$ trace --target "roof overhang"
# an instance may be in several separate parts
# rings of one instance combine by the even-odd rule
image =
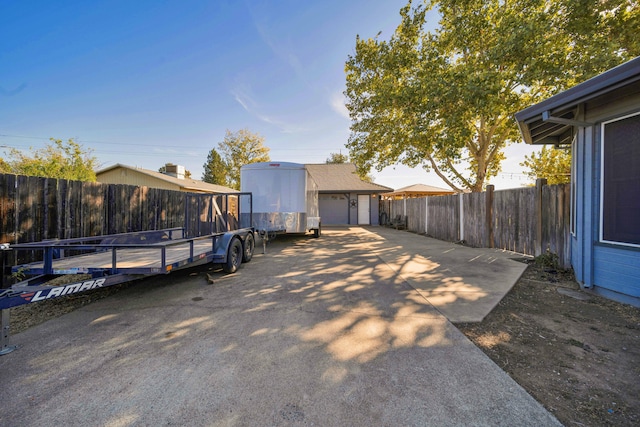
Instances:
[[[539,103],[522,110],[515,115],[520,131],[525,142],[529,144],[547,144],[562,145],[571,143],[578,128],[591,126],[595,123],[580,120],[583,114],[585,104],[597,100],[604,101],[622,96],[628,93],[628,89],[631,85],[640,91],[640,57],[638,57]]]

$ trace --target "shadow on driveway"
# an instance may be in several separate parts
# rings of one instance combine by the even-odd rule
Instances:
[[[95,425],[120,426],[177,424],[199,426],[293,425],[352,426],[496,425],[523,426],[559,425],[555,419],[456,329],[425,297],[425,290],[416,287],[405,265],[427,261],[435,264],[430,273],[415,271],[411,274],[430,274],[446,285],[446,267],[422,254],[417,262],[410,257],[401,265],[402,251],[397,244],[371,230],[355,227],[325,230],[321,239],[288,235],[271,242],[265,255],[257,254],[234,275],[213,274],[213,284],[208,284],[206,267],[150,278],[113,296],[14,336],[14,342],[22,348],[0,359],[1,426]]]

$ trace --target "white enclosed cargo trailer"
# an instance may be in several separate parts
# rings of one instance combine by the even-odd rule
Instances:
[[[241,192],[252,192],[253,212],[253,225],[258,232],[271,234],[284,233],[300,233],[313,232],[315,237],[319,237],[321,230],[321,221],[319,216],[318,197],[318,186],[304,165],[290,162],[265,162],[245,165],[241,169]]]

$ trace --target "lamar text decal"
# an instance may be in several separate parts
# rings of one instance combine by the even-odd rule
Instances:
[[[36,292],[29,292],[20,294],[21,297],[30,302],[35,302],[57,297],[85,291],[98,288],[102,286],[106,280],[105,278],[98,278],[100,279],[86,281],[44,290],[40,290]]]

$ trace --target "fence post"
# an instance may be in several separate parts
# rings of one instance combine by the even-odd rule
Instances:
[[[464,219],[463,198],[463,193],[461,192],[457,194],[459,194],[459,239],[460,241],[464,241],[465,236],[464,235]]]
[[[429,204],[428,202],[429,196],[425,197],[425,234],[428,234],[428,208]]]
[[[535,195],[535,206],[536,228],[535,230],[536,234],[534,244],[534,256],[538,256],[542,254],[542,211],[542,188],[547,184],[547,180],[544,178],[537,178],[535,185],[536,190]]]
[[[485,205],[486,219],[485,225],[487,232],[487,238],[486,247],[490,248],[494,248],[494,237],[493,214],[493,205],[494,193],[495,185],[487,185],[485,194],[485,198],[486,206]]]

